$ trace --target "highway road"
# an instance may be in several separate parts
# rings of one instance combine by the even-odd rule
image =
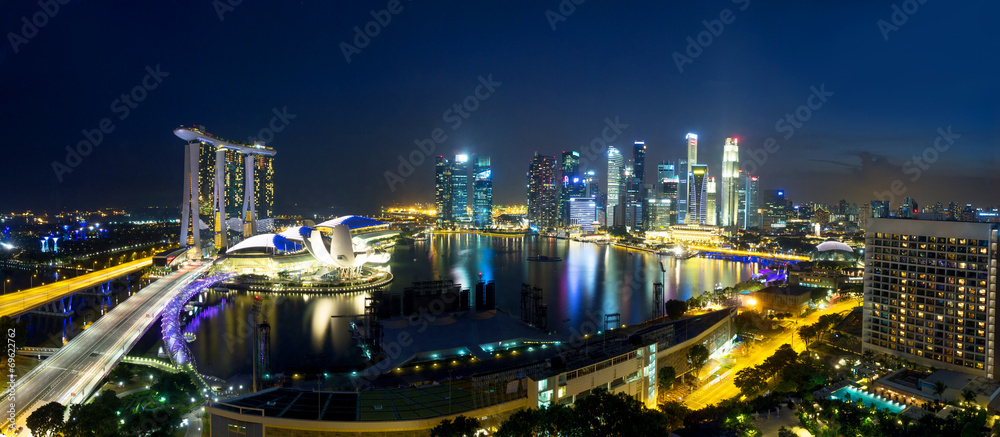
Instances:
[[[86,289],[124,275],[142,270],[152,264],[152,256],[76,277],[55,282],[14,293],[10,293],[0,296],[0,315],[14,316],[39,307],[81,290]]]
[[[736,374],[742,369],[763,363],[765,359],[772,355],[782,344],[791,344],[798,353],[805,350],[805,343],[798,337],[797,328],[792,328],[773,336],[767,340],[754,346],[754,350],[745,356],[735,356],[735,364],[730,370],[726,371],[723,379],[710,385],[711,381],[716,378],[706,378],[699,389],[687,395],[682,401],[691,409],[700,409],[712,404],[716,404],[731,397],[740,395],[740,391],[733,383]],[[848,312],[861,303],[856,299],[846,299],[830,306],[825,309],[817,311],[803,319],[798,319],[796,326],[803,326],[816,323],[821,315]]]
[[[53,401],[68,405],[85,401],[100,382],[159,317],[166,304],[187,285],[210,267],[211,263],[190,264],[169,275],[155,281],[126,300],[107,313],[82,333],[17,381],[15,394],[16,424],[23,427],[26,419],[34,409]]]

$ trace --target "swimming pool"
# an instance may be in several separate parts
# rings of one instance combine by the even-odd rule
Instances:
[[[831,394],[830,398],[855,403],[860,399],[865,407],[871,407],[873,403],[875,408],[879,410],[887,409],[893,413],[897,413],[907,408],[907,406],[860,390],[854,387],[849,386],[836,390]]]

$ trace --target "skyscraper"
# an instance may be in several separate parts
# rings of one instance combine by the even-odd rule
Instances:
[[[435,204],[437,215],[436,222],[438,226],[452,223],[452,187],[451,172],[452,168],[450,162],[442,156],[437,156],[436,160],[435,199]]]
[[[721,221],[720,225],[724,227],[731,227],[736,226],[739,207],[739,158],[738,139],[734,138],[727,138],[724,147],[723,163],[721,179]]]
[[[254,171],[255,197],[257,212],[257,216],[258,220],[265,220],[269,219],[273,220],[274,188],[274,171],[273,164],[274,156],[260,155],[254,157]]]
[[[719,216],[717,204],[717,184],[714,176],[709,176],[708,178],[706,192],[706,214],[705,225],[715,226],[718,225],[718,218]]]
[[[570,211],[570,225],[575,226],[579,226],[584,232],[593,232],[597,214],[597,206],[596,199],[589,197],[572,197],[569,199]]]
[[[629,208],[633,213],[632,228],[646,231],[649,219],[648,196],[645,181],[645,158],[646,146],[644,141],[635,141],[633,149],[633,171],[631,185],[633,186],[634,196],[631,200],[631,204]]]
[[[452,190],[451,194],[452,206],[452,220],[456,222],[471,222],[468,212],[469,201],[468,196],[468,156],[463,154],[455,155],[451,171],[451,181]]]
[[[676,165],[672,162],[664,161],[657,165],[657,179],[654,188],[654,202],[649,203],[656,206],[651,211],[654,217],[650,229],[664,230],[669,226],[677,224],[678,190],[678,182],[676,174]]]
[[[678,183],[677,217],[677,224],[683,224],[687,223],[686,219],[688,206],[688,202],[687,200],[689,192],[690,173],[687,170],[687,158],[681,158],[676,167]]]
[[[607,193],[606,213],[608,226],[624,224],[623,218],[619,220],[620,212],[619,203],[621,199],[621,189],[624,159],[619,150],[613,146],[608,146],[608,162]]]
[[[689,200],[688,207],[688,215],[686,224],[695,225],[706,225],[708,212],[708,198],[707,200],[709,178],[707,165],[696,164],[692,166],[690,187],[688,195]]]
[[[789,213],[788,206],[788,202],[785,197],[785,192],[782,190],[769,190],[764,193],[762,219],[762,230],[771,230],[775,228],[785,228]]]
[[[993,223],[963,223],[923,220],[872,219],[866,233],[863,303],[862,349],[914,361],[925,366],[951,370],[997,380],[995,336],[999,327],[994,315],[997,306],[995,265],[998,257],[996,248],[998,225]]]
[[[761,207],[759,185],[759,176],[747,175],[741,173],[745,188],[741,191],[745,194],[741,211],[741,229],[761,228],[760,209]]]
[[[685,161],[687,165],[685,175],[680,175],[683,191],[682,196],[684,196],[682,204],[686,204],[686,211],[690,213],[692,200],[690,198],[692,178],[693,178],[692,167],[698,163],[697,158],[697,144],[698,136],[693,133],[689,133],[685,136],[687,148],[687,153]],[[698,220],[688,220],[684,217],[682,217],[684,224],[698,224]],[[685,211],[682,215],[686,214]]]
[[[872,217],[875,218],[889,218],[890,205],[889,201],[877,200],[870,201]]]
[[[492,199],[492,189],[493,189],[490,156],[473,155],[473,216],[474,226],[478,228],[488,228],[493,226],[492,208],[493,204]]]
[[[528,206],[527,215],[530,226],[543,230],[547,228],[557,227],[558,215],[558,191],[555,178],[556,158],[551,156],[543,156],[536,152],[534,157],[530,163],[528,172],[527,199]]]
[[[564,151],[562,155],[560,176],[559,213],[560,221],[562,225],[569,225],[570,218],[569,211],[569,199],[572,197],[585,197],[585,182],[581,177],[579,170],[580,158],[580,153],[573,151]]]

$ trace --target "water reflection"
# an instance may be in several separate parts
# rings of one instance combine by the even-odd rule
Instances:
[[[689,299],[693,293],[712,290],[716,284],[728,286],[748,278],[762,266],[718,259],[692,258],[684,261],[645,252],[551,238],[507,238],[460,234],[434,236],[432,240],[394,248],[391,268],[396,280],[388,287],[387,293],[398,293],[412,282],[439,279],[452,279],[464,289],[473,289],[480,278],[497,281],[497,306],[519,318],[521,283],[543,288],[550,329],[565,333],[589,320],[600,325],[604,314],[621,313],[622,324],[633,324],[649,319],[652,311],[653,283],[665,279],[665,299]],[[273,372],[316,369],[332,371],[362,364],[363,359],[349,332],[350,317],[330,317],[363,313],[365,294],[315,296],[263,294],[263,310],[271,327]],[[200,312],[189,325],[197,337],[191,348],[203,372],[223,377],[250,372],[250,342],[253,330],[248,321],[253,298],[251,294],[209,292],[204,299],[208,307],[218,307],[217,312]],[[525,257],[543,255],[563,258],[562,262],[528,262]],[[661,273],[660,260],[666,272]]]

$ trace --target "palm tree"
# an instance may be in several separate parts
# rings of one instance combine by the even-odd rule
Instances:
[[[976,404],[977,398],[977,393],[970,389],[964,389],[962,392],[962,396],[966,404],[970,406]]]
[[[948,387],[943,381],[939,380],[934,382],[933,387],[933,394],[937,395],[943,404],[943,395]]]

